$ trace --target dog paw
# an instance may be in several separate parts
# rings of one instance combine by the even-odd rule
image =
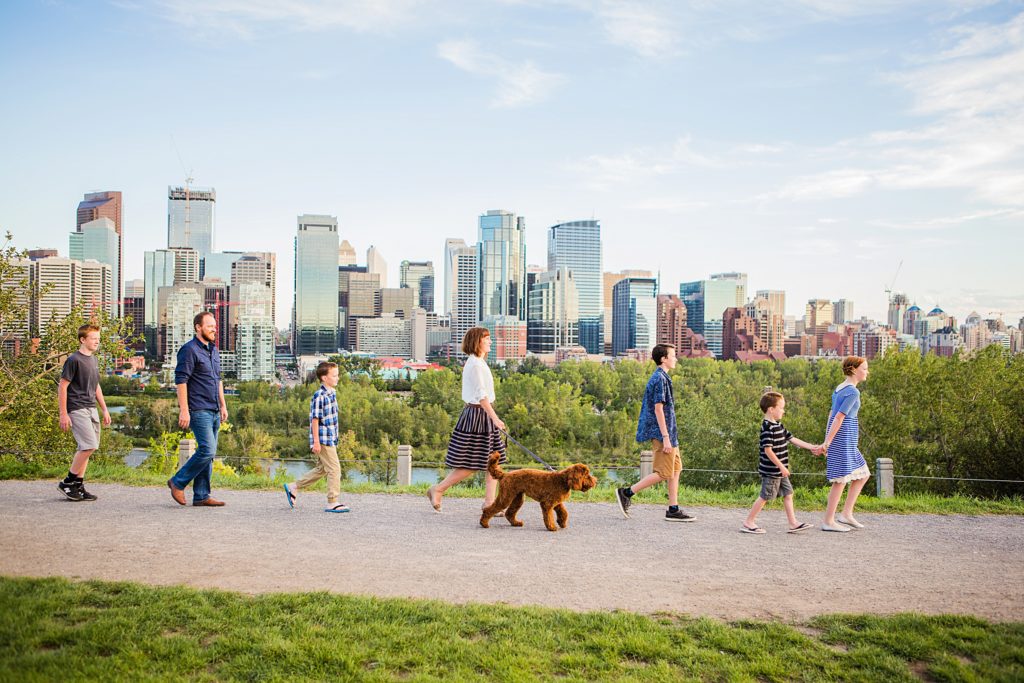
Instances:
[[[481,527],[485,528],[489,528],[489,521],[481,517],[480,522]]]
[[[512,526],[517,527],[521,527],[523,526],[523,522],[518,520],[515,520],[510,522]]]

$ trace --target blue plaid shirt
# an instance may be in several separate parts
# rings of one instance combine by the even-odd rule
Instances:
[[[646,386],[636,436],[636,442],[643,442],[655,439],[662,440],[663,438],[655,412],[655,405],[659,403],[663,404],[665,422],[670,438],[672,447],[678,447],[678,440],[672,382],[667,372],[659,367],[653,373]]]
[[[318,438],[321,446],[336,446],[338,442],[338,410],[335,390],[326,387],[321,385],[311,398],[310,407],[310,428],[309,441],[311,448],[313,444],[312,422],[314,419],[318,420]]]

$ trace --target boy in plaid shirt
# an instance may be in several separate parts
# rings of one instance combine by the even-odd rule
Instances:
[[[295,492],[310,486],[326,476],[328,484],[328,506],[324,512],[340,513],[348,512],[349,508],[338,500],[340,493],[340,478],[341,470],[336,447],[338,443],[338,413],[335,389],[339,381],[339,372],[337,364],[324,361],[317,366],[316,374],[322,385],[311,398],[310,407],[310,450],[318,456],[318,465],[291,486],[285,483],[284,487],[289,506],[293,508],[297,499]]]

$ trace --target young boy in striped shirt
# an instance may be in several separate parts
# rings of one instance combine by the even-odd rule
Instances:
[[[761,396],[760,405],[764,418],[761,425],[758,469],[762,483],[760,495],[753,505],[741,529],[742,533],[763,534],[767,532],[756,525],[756,518],[766,503],[774,499],[781,493],[784,507],[789,523],[788,533],[800,532],[812,528],[809,524],[800,522],[796,519],[793,501],[793,489],[789,477],[788,443],[792,442],[796,446],[812,451],[816,455],[820,455],[823,450],[821,446],[810,444],[794,437],[781,422],[785,409],[785,400],[781,393],[769,390]]]

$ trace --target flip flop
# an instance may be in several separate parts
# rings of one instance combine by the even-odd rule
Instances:
[[[764,534],[768,532],[762,528],[758,527],[750,528],[743,525],[740,530],[742,533],[753,534]]]
[[[790,528],[786,533],[795,533],[803,531],[812,528],[810,524],[806,523],[801,523],[798,527]]]
[[[350,512],[349,508],[343,504],[340,503],[332,507],[327,508],[323,511],[331,513],[345,513]]]
[[[288,503],[290,508],[294,508],[294,502],[296,497],[294,493],[290,490],[287,484],[284,484],[283,487],[286,494]]]
[[[441,512],[441,503],[434,504],[433,497],[434,487],[432,486],[427,489],[426,495],[433,509],[437,513]]]

